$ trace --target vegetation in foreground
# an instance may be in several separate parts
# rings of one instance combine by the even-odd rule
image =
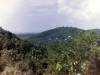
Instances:
[[[94,72],[94,75],[100,75],[99,71],[100,53],[100,43],[99,36],[97,36],[97,34],[91,31],[90,31],[78,30],[80,31],[73,33],[75,34],[68,35],[68,33],[65,33],[66,31],[63,33],[67,35],[59,40],[57,38],[52,41],[53,42],[47,41],[43,41],[44,40],[48,38],[48,37],[39,39],[30,39],[24,40],[17,37],[16,35],[1,28],[0,29],[0,73],[3,74],[10,75],[8,74],[13,75],[17,73],[20,73],[20,75],[27,73],[27,75],[92,75]],[[72,28],[68,30],[71,34],[71,30],[74,32]],[[54,38],[55,34],[54,36],[52,32],[52,37]],[[56,34],[57,36],[60,34]],[[42,41],[40,40],[42,39]]]

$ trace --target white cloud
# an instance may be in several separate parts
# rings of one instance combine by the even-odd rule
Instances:
[[[100,28],[100,10],[100,0],[0,0],[0,26],[4,27],[4,28],[13,32],[38,32],[61,26],[71,26],[83,28],[96,28],[94,27]],[[96,26],[93,26],[94,25]]]
[[[31,2],[33,6],[50,6],[55,5],[56,0],[32,0],[28,1]]]
[[[58,8],[60,14],[61,14],[72,17],[73,18],[79,20],[98,20],[96,19],[100,18],[100,7],[99,9],[100,5],[100,0],[58,0],[58,6],[59,10]]]
[[[42,25],[47,25],[50,23],[46,24],[45,20],[46,21],[47,21],[48,23],[51,18],[51,16],[53,17],[57,15],[55,14],[57,9],[56,8],[57,0],[0,0],[0,26],[2,26],[4,28],[13,32],[30,32],[34,31],[35,32],[43,30],[42,26],[43,27],[47,28],[46,27]],[[50,22],[52,23],[51,21]],[[42,28],[39,28],[40,27]]]
[[[0,0],[0,26],[5,27],[3,28],[7,28],[9,26],[7,25],[9,20],[10,20],[10,16],[11,18],[16,11],[17,10],[17,6],[19,5],[20,0]]]

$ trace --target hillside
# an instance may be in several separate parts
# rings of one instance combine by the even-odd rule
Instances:
[[[88,30],[96,33],[99,35],[100,35],[100,29],[90,29],[92,30]]]
[[[43,41],[47,42],[54,41],[67,40],[67,39],[76,35],[77,35],[77,33],[81,32],[79,31],[84,31],[82,30],[77,28],[69,27],[60,27],[53,29],[39,33],[35,34],[28,34],[30,35],[26,34],[27,35],[24,34],[20,35],[22,34],[18,35],[20,38],[24,38],[36,40],[42,41],[45,42]]]
[[[13,73],[17,72],[24,73],[28,73],[25,75],[62,75],[61,73],[65,73],[63,75],[78,75],[80,72],[80,75],[86,75],[85,72],[89,73],[91,74],[87,74],[90,75],[92,74],[87,70],[92,70],[92,73],[95,73],[95,75],[100,75],[99,71],[100,71],[100,50],[100,46],[97,41],[97,37],[93,30],[87,30],[87,31],[76,28],[68,27],[61,27],[57,28],[40,33],[36,34],[27,34],[21,35],[21,39],[19,38],[14,34],[1,28],[0,29],[0,71],[1,75],[8,75],[9,72],[9,75],[14,75]],[[44,42],[48,42],[48,44],[43,44]],[[33,40],[32,42],[29,40]],[[86,66],[83,65],[86,64]],[[92,62],[95,61],[97,62]],[[89,68],[92,67],[94,68]],[[70,38],[72,39],[69,39]],[[43,42],[40,42],[41,41]],[[56,41],[58,42],[55,42]],[[62,42],[59,42],[60,41]],[[85,67],[82,67],[83,66]]]
[[[21,34],[16,34],[19,38],[23,39],[27,39],[33,36],[35,36],[35,33],[19,33]]]
[[[97,34],[98,35],[100,35],[100,29],[96,29],[84,30],[72,27],[59,27],[54,29],[53,29],[39,33],[35,33],[31,34],[33,33],[25,34],[17,34],[18,37],[22,39],[25,39],[34,40],[32,41],[36,40],[44,42],[49,42],[60,41],[67,40],[67,39],[76,35],[82,31],[93,32]]]
[[[42,60],[47,58],[47,52],[46,48],[43,47],[39,45],[38,46],[36,45],[31,44],[29,41],[25,40],[23,40],[19,38],[14,34],[1,28],[0,27],[0,75],[4,75],[2,74],[1,73],[8,73],[9,69],[10,71],[10,75],[12,75],[12,73],[15,73],[17,71],[21,73],[24,71],[26,72],[30,70],[32,71],[31,75],[33,73],[33,68],[36,68],[33,66],[36,66],[37,62],[42,61]],[[35,70],[37,71],[37,69],[34,69]],[[36,60],[38,59],[39,61]],[[7,75],[9,74],[4,74]]]
[[[0,29],[0,50],[4,49],[8,49],[17,48],[17,44],[16,43],[21,40],[14,34],[1,28]]]

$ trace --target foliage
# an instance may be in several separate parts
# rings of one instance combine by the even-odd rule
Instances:
[[[79,73],[83,74],[85,73],[85,69],[87,69],[87,67],[84,68],[84,65],[87,65],[92,63],[94,64],[95,59],[100,57],[100,48],[97,39],[98,41],[97,35],[93,32],[89,31],[85,31],[75,28],[70,28],[70,27],[66,29],[67,28],[61,27],[63,28],[57,28],[54,30],[48,31],[41,34],[35,35],[35,38],[37,38],[40,40],[35,39],[23,40],[19,38],[15,35],[9,32],[2,29],[0,29],[0,61],[4,62],[6,66],[7,65],[9,64],[11,65],[17,69],[23,71],[27,71],[25,70],[31,69],[35,72],[37,72],[44,73],[46,69],[47,70],[51,69],[53,71],[58,73],[62,71],[62,72],[65,71],[70,75],[76,75]],[[52,38],[51,41],[48,41],[49,38]],[[59,39],[56,39],[57,38]],[[44,66],[45,65],[47,66]]]
[[[63,43],[59,42],[57,45],[57,43],[54,45],[50,47],[52,51],[51,50],[52,58],[50,54],[50,62],[52,59],[53,64],[55,69],[58,70],[56,69],[60,70],[64,69],[70,71],[68,72],[72,74],[71,75],[74,73],[74,75],[78,73],[84,73],[82,72],[82,68],[81,66],[87,61],[91,62],[93,61],[95,56],[94,51],[95,48],[97,47],[96,44],[97,37],[96,37],[95,33],[91,32],[81,32],[81,33],[73,38],[68,39],[65,43]]]

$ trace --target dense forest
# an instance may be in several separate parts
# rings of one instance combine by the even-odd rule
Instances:
[[[0,75],[100,75],[99,70],[100,72],[100,35],[99,30],[84,30],[76,28],[70,27],[61,27],[57,28],[40,33],[34,34],[18,34],[16,35],[12,33],[1,28],[0,29]]]

